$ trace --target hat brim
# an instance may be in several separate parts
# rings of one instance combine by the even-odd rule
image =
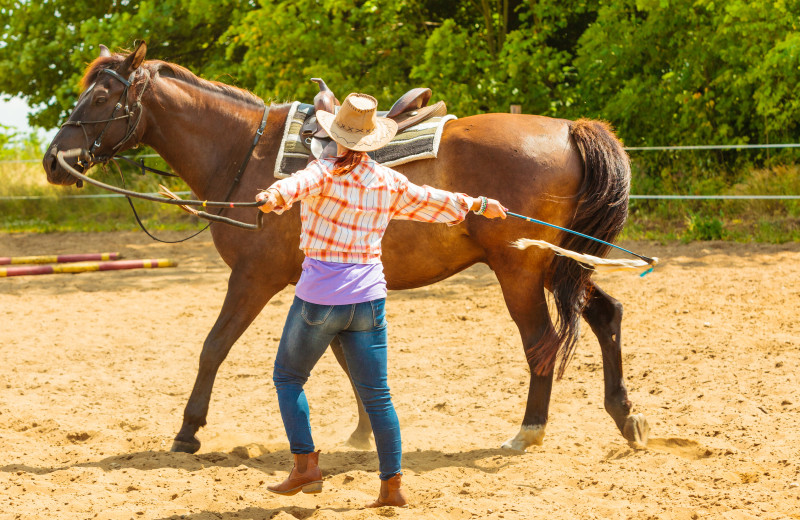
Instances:
[[[367,152],[376,150],[388,144],[396,134],[398,129],[397,124],[394,120],[380,117],[376,118],[376,125],[372,132],[365,134],[350,132],[334,124],[335,115],[329,112],[319,110],[315,113],[319,124],[328,134],[334,141],[351,150]]]

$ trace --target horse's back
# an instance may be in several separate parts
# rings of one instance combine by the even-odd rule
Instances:
[[[495,198],[516,212],[523,213],[557,197],[561,207],[577,193],[583,181],[583,164],[580,153],[570,135],[571,121],[534,115],[484,114],[448,121],[443,131],[437,159],[413,162],[398,168],[414,182],[472,195],[484,195]]]
[[[451,121],[447,125],[443,133],[439,157],[451,169],[456,168],[470,177],[474,177],[476,186],[490,186],[498,188],[496,180],[516,184],[512,192],[517,193],[527,185],[530,190],[541,191],[544,182],[557,181],[550,189],[562,193],[566,190],[579,187],[582,177],[583,168],[579,153],[570,137],[570,121],[532,115],[484,114]]]
[[[397,167],[414,182],[474,196],[484,195],[498,200],[511,211],[563,226],[571,222],[577,203],[577,194],[583,180],[583,165],[580,154],[570,136],[570,121],[530,115],[486,114],[449,121],[444,128],[437,159],[413,162]],[[391,223],[384,241],[384,260],[388,282],[391,288],[415,287],[445,278],[477,262],[490,262],[492,255],[510,253],[509,242],[521,237],[556,240],[557,231],[515,219],[493,220],[470,216],[464,224],[451,227],[399,222]],[[550,254],[536,252],[522,256],[541,256],[543,262]]]

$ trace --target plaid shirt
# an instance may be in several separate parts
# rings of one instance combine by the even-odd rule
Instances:
[[[452,224],[462,222],[470,209],[471,198],[465,195],[413,184],[402,174],[371,160],[364,161],[346,175],[334,176],[329,173],[335,167],[332,161],[318,160],[288,178],[277,181],[270,187],[278,190],[286,204],[274,209],[277,214],[289,209],[295,201],[302,201],[301,214],[302,230],[300,247],[307,257],[330,262],[367,264],[380,262],[382,238],[391,218]]]

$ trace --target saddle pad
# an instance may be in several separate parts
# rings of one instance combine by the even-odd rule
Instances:
[[[441,117],[433,117],[407,129],[400,133],[386,146],[369,154],[375,161],[390,167],[421,159],[436,158],[445,122],[457,118],[450,114]],[[313,105],[294,102],[290,108],[285,125],[283,138],[281,143],[274,170],[274,176],[279,179],[287,177],[305,167],[311,154],[310,146],[305,143],[300,133],[304,120],[315,112]]]

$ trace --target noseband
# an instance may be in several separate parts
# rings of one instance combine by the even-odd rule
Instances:
[[[132,72],[128,80],[112,69],[101,69],[100,74],[105,73],[121,82],[124,88],[109,118],[95,121],[67,121],[60,126],[77,126],[83,130],[87,144],[90,140],[85,125],[105,123],[103,129],[89,148],[89,156],[90,164],[86,165],[85,169],[96,163],[104,163],[112,159],[121,148],[135,133],[143,113],[141,100],[150,79],[149,73],[132,107],[128,106],[128,93],[138,69]],[[102,144],[102,139],[112,122],[124,119],[128,119],[128,126],[126,134],[111,150],[110,155],[97,157],[93,154]],[[117,111],[124,109],[124,114],[116,116]],[[136,115],[134,120],[134,111]]]

